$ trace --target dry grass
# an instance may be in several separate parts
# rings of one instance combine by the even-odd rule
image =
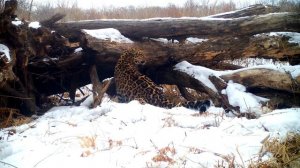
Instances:
[[[31,6],[31,0],[18,0],[19,5],[17,13],[20,19],[33,20],[43,20],[48,18],[52,16],[56,13],[63,13],[67,15],[62,21],[69,21],[71,20],[76,21],[80,20],[105,19],[140,19],[158,17],[183,17],[187,16],[192,17],[198,17],[211,15],[224,12],[232,11],[237,9],[237,6],[242,7],[248,6],[254,2],[252,1],[245,1],[241,2],[225,1],[220,0],[212,3],[208,0],[187,0],[183,6],[178,6],[171,4],[165,7],[152,7],[148,6],[142,7],[135,7],[131,6],[127,7],[94,8],[90,9],[81,9],[78,5],[77,1],[56,1],[56,3],[50,2],[46,3],[42,3],[38,1],[33,1],[33,6]],[[279,2],[274,0],[256,0],[256,3],[259,3],[273,5],[279,5],[281,12],[295,12],[300,11],[300,2],[297,0],[279,0]],[[5,0],[0,0],[0,13],[3,9]],[[31,10],[34,8],[36,10]]]
[[[96,149],[96,145],[97,135],[92,135],[94,136],[89,136],[79,137],[80,143],[80,145],[83,149],[83,153],[82,151],[81,157],[88,157],[93,154],[95,149]]]
[[[167,146],[167,147],[162,148],[157,151],[157,155],[152,158],[153,161],[156,162],[166,162],[170,164],[174,164],[175,162],[172,157],[176,154],[176,151],[174,147]]]
[[[140,19],[158,17],[182,17],[187,16],[194,17],[198,17],[210,15],[218,13],[231,11],[236,9],[236,5],[232,2],[221,2],[213,4],[210,4],[208,0],[203,0],[199,1],[189,0],[181,7],[170,4],[165,7],[152,7],[148,6],[142,7],[120,7],[102,8],[98,9],[94,8],[90,9],[81,9],[75,0],[72,4],[70,1],[60,1],[53,5],[53,3],[45,3],[35,4],[36,10],[30,12],[30,6],[25,0],[21,0],[21,5],[18,11],[18,15],[20,18],[29,19],[29,13],[31,13],[31,20],[43,20],[50,17],[56,13],[65,13],[66,15],[63,21],[68,21],[72,20],[74,21],[90,19]]]
[[[91,148],[95,149],[96,147],[96,142],[97,136],[95,135],[93,136],[88,136],[80,137],[80,144],[82,148]]]
[[[300,134],[298,133],[289,133],[285,139],[281,140],[277,138],[271,138],[264,142],[264,148],[263,152],[265,153],[267,152],[271,153],[273,157],[266,161],[255,163],[254,163],[248,167],[253,168],[296,168],[300,167]]]
[[[25,124],[30,122],[33,120],[29,117],[27,117],[21,114],[19,110],[11,108],[0,108],[0,128],[4,128],[13,126],[17,126]]]

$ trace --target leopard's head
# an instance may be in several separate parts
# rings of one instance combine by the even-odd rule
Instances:
[[[124,58],[125,56],[127,60],[128,59],[132,60],[133,63],[138,66],[140,65],[144,65],[145,63],[145,57],[144,53],[140,50],[136,49],[131,49],[126,51],[125,51],[123,55]]]

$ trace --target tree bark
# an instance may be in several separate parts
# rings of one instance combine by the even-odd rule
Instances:
[[[213,76],[208,77],[217,89],[217,92],[215,92],[211,89],[205,86],[202,82],[195,79],[191,76],[183,72],[176,71],[172,70],[164,70],[158,72],[162,78],[157,82],[164,83],[174,83],[181,87],[189,87],[201,92],[206,92],[212,100],[216,106],[220,106],[226,109],[232,110],[239,111],[239,109],[230,105],[226,96],[221,93],[223,89],[226,89],[228,80],[241,84],[246,87],[248,92],[251,92],[263,97],[270,99],[268,106],[273,109],[276,108],[286,108],[291,107],[300,106],[300,75],[293,77],[289,73],[285,72],[281,72],[276,70],[263,68],[255,68],[251,69],[245,68],[219,77]],[[176,79],[182,79],[179,81]]]
[[[94,108],[100,105],[102,101],[102,99],[104,95],[109,87],[111,83],[111,80],[109,80],[104,84],[102,84],[99,80],[96,67],[95,65],[92,65],[90,71],[90,77],[93,87],[93,99],[94,101],[92,107]]]
[[[248,88],[266,88],[276,90],[285,91],[291,93],[300,94],[300,75],[294,78],[287,72],[284,73],[282,72],[270,69],[262,68],[257,68],[253,69],[250,69],[240,70],[237,72],[231,74],[219,76],[227,82],[231,80],[236,83],[239,83],[244,85]]]
[[[277,60],[288,61],[292,64],[298,64],[300,61],[300,46],[288,42],[288,38],[279,36],[271,37],[264,35],[247,38],[231,38],[211,39],[198,44],[186,43],[164,43],[151,40],[146,40],[142,42],[136,42],[132,44],[120,43],[112,43],[108,41],[97,39],[86,34],[86,46],[96,52],[96,61],[100,64],[110,64],[113,68],[120,54],[127,49],[134,47],[142,49],[146,56],[146,67],[156,66],[162,66],[166,64],[175,63],[184,60],[196,65],[202,65],[208,67],[215,67],[219,64],[224,65],[224,60],[231,60],[243,58],[249,58],[253,57],[258,58],[267,58]]]
[[[209,17],[216,18],[233,18],[244,17],[256,15],[261,15],[270,13],[274,13],[279,12],[280,8],[275,6],[265,5],[260,4],[257,4],[244,8],[243,9],[232,12],[228,12],[215,15]]]

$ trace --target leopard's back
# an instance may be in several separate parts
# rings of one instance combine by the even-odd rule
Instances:
[[[182,106],[199,110],[202,112],[206,110],[210,105],[210,101],[195,101],[193,102],[185,101],[178,104],[167,99],[161,87],[157,86],[151,79],[144,75],[139,72],[136,63],[135,59],[142,59],[143,55],[140,51],[131,50],[124,53],[119,59],[115,68],[115,73],[114,75],[116,83],[116,89],[119,100],[123,102],[127,102],[133,100],[141,100],[141,99],[147,103],[157,106],[161,107],[170,108],[177,106]]]

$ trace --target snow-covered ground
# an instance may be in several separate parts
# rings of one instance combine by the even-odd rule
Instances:
[[[33,122],[14,128],[3,129],[0,133],[1,140],[0,147],[0,160],[20,168],[34,168],[67,167],[78,168],[87,167],[91,168],[98,167],[213,167],[227,158],[234,159],[235,164],[245,166],[258,159],[263,142],[268,136],[283,137],[290,131],[300,131],[300,109],[293,109],[277,110],[262,116],[258,119],[249,120],[245,118],[226,117],[222,108],[211,107],[204,115],[198,115],[198,112],[181,107],[177,107],[169,110],[146,104],[142,105],[135,101],[125,104],[116,103],[106,97],[101,106],[94,109],[90,109],[84,105],[77,107],[55,107]],[[11,167],[0,162],[0,167],[7,168]],[[82,103],[89,104],[91,98]],[[226,160],[223,165],[227,165]]]
[[[286,136],[288,132],[300,132],[300,108],[277,110],[265,114],[261,112],[261,102],[267,100],[246,92],[243,85],[229,82],[227,89],[222,91],[229,96],[231,105],[239,105],[243,111],[242,103],[247,102],[247,109],[250,105],[253,112],[260,113],[260,117],[256,119],[237,118],[224,113],[224,109],[211,106],[207,112],[201,115],[196,111],[180,107],[168,109],[153,106],[148,104],[142,105],[137,101],[132,101],[128,103],[117,103],[111,100],[106,96],[100,106],[94,109],[88,108],[92,101],[92,95],[79,106],[69,107],[71,106],[54,107],[44,115],[27,124],[16,127],[7,128],[0,131],[0,167],[7,168],[15,167],[22,168],[35,168],[69,167],[75,168],[90,167],[131,167],[135,168],[146,167],[213,167],[219,165],[228,166],[232,161],[237,166],[244,167],[258,160],[263,142],[269,137],[277,137],[282,138]],[[185,61],[176,66],[177,69],[188,73],[201,80],[206,80],[209,74],[219,75],[231,72],[219,72],[191,65]],[[284,71],[288,70],[298,76],[300,67],[296,66],[286,66]],[[262,156],[262,160],[268,159],[269,155]]]

